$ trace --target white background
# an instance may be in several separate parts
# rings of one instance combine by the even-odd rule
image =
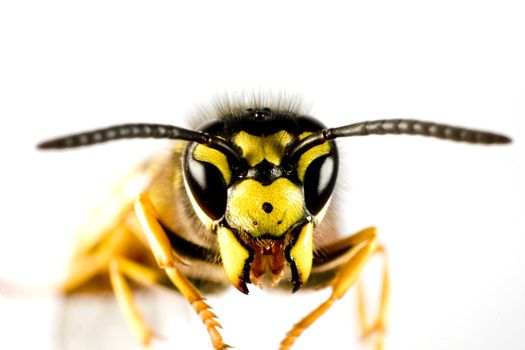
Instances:
[[[220,94],[257,91],[289,92],[301,95],[315,116],[331,126],[377,118],[417,118],[503,132],[514,139],[512,146],[496,147],[471,146],[415,137],[369,137],[341,141],[340,210],[345,234],[370,225],[379,226],[380,238],[391,256],[392,302],[386,349],[525,349],[525,195],[524,184],[525,10],[522,1],[405,1],[328,2],[282,1],[193,1],[185,5],[164,1],[100,1],[81,2],[61,1],[3,1],[0,6],[0,47],[1,185],[0,279],[35,288],[26,298],[3,285],[0,300],[0,349],[55,349],[64,332],[98,329],[74,336],[78,348],[133,348],[134,343],[114,305],[109,300],[97,315],[95,304],[77,314],[82,327],[59,322],[65,311],[64,302],[44,291],[61,279],[76,229],[118,176],[151,153],[169,147],[162,141],[132,141],[68,152],[37,152],[33,146],[40,140],[65,133],[125,122],[159,122],[185,126],[191,112]],[[233,290],[221,298],[210,299],[222,321],[227,342],[239,349],[275,349],[290,325],[328,296],[328,290],[291,296],[255,291],[249,298]],[[158,348],[210,348],[204,329],[182,299],[159,290],[140,299],[155,310],[163,333],[169,340]],[[354,294],[350,294],[298,340],[296,349],[352,349],[359,345],[354,312]],[[379,278],[373,268],[366,271],[372,280]]]

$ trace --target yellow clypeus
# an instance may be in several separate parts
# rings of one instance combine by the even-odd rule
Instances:
[[[230,225],[235,228],[241,229],[254,237],[259,237],[266,234],[277,237],[282,235],[294,225],[304,218],[305,214],[303,190],[286,178],[279,178],[266,187],[256,180],[248,179],[243,181],[234,186],[230,189],[226,211],[226,219]],[[264,209],[268,209],[271,205],[271,211]]]

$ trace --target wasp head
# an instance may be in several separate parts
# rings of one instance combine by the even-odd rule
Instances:
[[[337,151],[333,142],[329,141],[311,148],[295,160],[289,159],[288,154],[299,141],[323,127],[320,123],[308,117],[294,116],[273,111],[267,108],[253,108],[247,110],[243,116],[226,117],[208,124],[200,130],[226,140],[238,154],[238,161],[219,151],[197,143],[192,143],[187,146],[183,159],[184,177],[189,196],[199,218],[217,234],[221,258],[227,275],[234,286],[246,293],[246,283],[276,285],[286,273],[288,266],[294,291],[298,290],[309,278],[313,256],[313,237],[315,225],[322,219],[323,209],[327,206],[334,187],[337,171]]]

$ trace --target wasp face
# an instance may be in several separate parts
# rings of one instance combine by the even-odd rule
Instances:
[[[242,162],[234,162],[221,152],[201,144],[193,143],[187,146],[183,161],[185,184],[195,210],[201,220],[216,231],[223,264],[232,283],[243,292],[247,292],[246,283],[251,282],[261,284],[268,280],[273,285],[281,279],[286,266],[290,266],[294,291],[299,289],[306,281],[310,273],[313,254],[312,246],[314,226],[321,218],[322,209],[327,206],[334,187],[337,171],[337,151],[333,142],[327,142],[309,149],[294,163],[287,157],[291,149],[298,141],[324,127],[312,118],[274,112],[267,108],[247,109],[242,115],[228,116],[205,125],[201,130],[227,140],[238,153]]]

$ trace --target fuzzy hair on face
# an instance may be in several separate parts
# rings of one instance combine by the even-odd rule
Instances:
[[[194,112],[189,115],[188,124],[194,130],[198,130],[201,126],[212,120],[230,118],[238,118],[243,117],[246,110],[250,108],[255,109],[268,108],[277,113],[291,117],[308,115],[311,107],[306,105],[300,95],[291,93],[281,92],[277,93],[261,91],[254,91],[250,93],[245,92],[239,93],[223,93],[218,95],[207,105],[196,106]]]

